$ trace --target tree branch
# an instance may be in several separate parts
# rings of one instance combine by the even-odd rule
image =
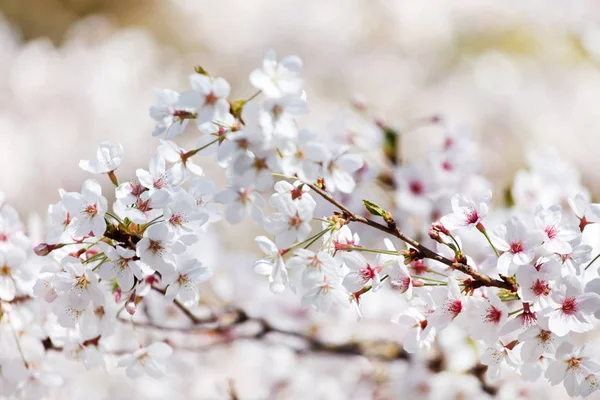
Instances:
[[[517,285],[507,279],[502,280],[494,279],[484,274],[480,273],[467,264],[462,264],[444,257],[402,233],[394,220],[389,221],[387,225],[382,224],[357,214],[349,209],[325,191],[314,184],[306,184],[313,190],[324,199],[340,210],[348,221],[358,222],[366,225],[396,237],[414,248],[425,258],[431,259],[442,263],[455,270],[462,272],[471,277],[475,281],[470,285],[473,288],[484,286],[501,288],[513,292],[517,292]]]

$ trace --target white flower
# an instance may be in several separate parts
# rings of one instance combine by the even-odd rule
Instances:
[[[495,294],[491,294],[488,299],[484,298],[471,298],[467,306],[467,315],[469,327],[469,331],[473,339],[480,340],[490,344],[498,339],[500,329],[506,321],[508,316],[508,312],[507,308]]]
[[[346,154],[347,147],[342,146],[327,163],[323,172],[323,176],[326,188],[332,192],[338,190],[343,193],[351,193],[354,189],[356,184],[352,175],[364,165],[363,159],[358,154]]]
[[[577,238],[579,233],[573,228],[560,225],[561,219],[561,207],[557,205],[552,206],[546,209],[540,205],[536,208],[535,215],[535,222],[537,227],[542,233],[544,240],[543,246],[547,251],[562,254],[566,254],[572,252],[572,246],[568,243]]]
[[[200,74],[192,74],[189,79],[191,86],[195,95],[191,98],[190,105],[198,108],[196,122],[200,124],[214,120],[216,118],[223,118],[229,111],[230,106],[227,98],[230,93],[230,84],[224,79],[219,77],[215,78]]]
[[[512,350],[508,349],[499,342],[495,342],[494,344],[486,349],[481,356],[481,363],[488,366],[486,373],[487,379],[494,379],[499,376],[501,367],[505,363],[515,368],[518,366],[518,365],[512,354]]]
[[[143,262],[152,268],[164,274],[172,272],[175,268],[175,258],[174,253],[181,253],[185,248],[183,245],[173,241],[173,234],[164,223],[159,223],[149,227],[144,233],[144,237],[136,244],[136,253],[141,260]]]
[[[85,171],[93,173],[107,173],[115,170],[120,166],[124,151],[122,145],[118,143],[106,142],[102,142],[97,150],[96,160],[80,160],[79,166]]]
[[[17,286],[32,278],[32,274],[27,270],[28,266],[25,265],[26,255],[24,251],[14,246],[9,246],[5,248],[0,248],[0,300],[10,301],[13,300],[17,292]]]
[[[425,302],[419,298],[413,300],[416,306],[409,307],[398,316],[391,321],[408,328],[402,341],[403,347],[408,353],[415,353],[423,349],[429,349],[435,338],[436,332],[435,328],[428,327],[428,322],[425,314],[429,311]]]
[[[58,266],[51,266],[43,267],[38,276],[38,280],[33,287],[33,293],[36,297],[40,297],[44,299],[47,303],[51,303],[57,298],[58,294],[56,290],[53,285],[53,282],[56,272],[58,272]]]
[[[85,236],[91,233],[96,237],[102,237],[106,229],[106,223],[104,216],[107,210],[107,202],[106,198],[102,196],[101,187],[95,180],[87,179],[82,186],[81,193],[68,193],[63,196],[62,202],[72,218],[70,225],[73,229],[75,236],[80,237]]]
[[[196,206],[203,210],[207,215],[208,220],[205,222],[211,223],[219,221],[221,218],[221,212],[220,208],[213,200],[216,185],[213,181],[194,179],[189,184],[189,194],[193,196],[196,202]]]
[[[230,165],[232,174],[239,177],[239,181],[244,182],[253,186],[260,191],[265,191],[273,185],[273,171],[280,170],[277,166],[279,162],[279,157],[276,153],[269,151],[258,151],[256,152],[246,152],[236,157]]]
[[[497,249],[504,252],[500,257],[498,261],[498,273],[509,276],[516,272],[518,266],[526,265],[532,261],[535,255],[536,248],[541,244],[541,239],[538,232],[532,230],[519,218],[513,215],[506,225],[501,225],[494,230],[493,235],[493,241]]]
[[[234,185],[220,192],[215,195],[215,201],[219,203],[226,204],[225,215],[226,220],[232,224],[236,224],[245,219],[249,212],[257,222],[262,222],[262,212],[261,208],[264,207],[265,203],[262,197],[257,193],[255,191],[253,187],[245,187],[235,183]]]
[[[327,312],[332,304],[339,304],[345,307],[350,306],[350,295],[342,285],[329,279],[328,277],[324,277],[322,281],[318,282],[304,294],[301,300],[303,307],[313,306],[318,312]]]
[[[584,379],[592,373],[600,372],[600,366],[585,355],[585,347],[575,349],[571,343],[565,342],[557,349],[555,357],[555,361],[551,362],[546,371],[545,375],[553,386],[563,382],[568,395],[575,398],[581,394],[582,384],[584,384]],[[586,385],[590,385],[587,381]]]
[[[431,212],[432,204],[431,197],[437,187],[436,177],[431,169],[424,164],[412,164],[410,165],[397,168],[394,175],[395,181],[397,185],[396,200],[399,208],[408,212],[421,216],[427,216]]]
[[[133,354],[125,356],[120,360],[118,366],[125,367],[127,376],[131,378],[136,378],[142,375],[144,372],[154,378],[159,378],[165,375],[166,372],[163,363],[172,353],[172,348],[164,342],[157,342],[137,350]]]
[[[314,252],[307,249],[296,249],[294,252],[295,256],[287,260],[287,266],[296,273],[300,273],[303,286],[310,287],[317,282],[322,282],[326,277],[332,280],[338,280],[341,276],[341,267],[331,255],[325,251]]]
[[[551,292],[552,300],[557,304],[554,308],[548,315],[549,319],[548,324],[550,330],[557,335],[561,337],[567,335],[571,331],[580,333],[590,331],[593,327],[592,319],[594,314],[600,307],[600,295],[593,293],[582,293],[581,284],[576,277],[569,276],[564,278],[562,285]]]
[[[169,228],[179,235],[187,234],[195,235],[192,228],[198,228],[208,220],[208,213],[196,205],[196,199],[187,192],[181,190],[176,193],[168,204],[164,208],[163,213],[165,222]]]
[[[291,207],[281,207],[280,212],[272,214],[269,217],[265,218],[264,225],[266,231],[275,235],[275,242],[279,248],[284,248],[288,247],[297,241],[300,242],[304,241],[310,233],[311,229],[310,223],[312,220],[314,207],[306,202],[297,202]]]
[[[191,152],[187,152],[172,141],[161,140],[161,144],[158,148],[159,153],[167,162],[174,164],[169,171],[171,180],[172,178],[171,184],[177,186],[183,183],[190,175],[190,173],[199,176],[203,175],[203,171],[201,167],[195,164],[191,158],[193,154]]]
[[[98,284],[98,279],[91,267],[87,267],[83,265],[80,259],[71,256],[67,256],[60,262],[64,272],[57,273],[53,282],[54,287],[60,292],[66,292],[68,299],[68,304],[78,309],[82,309],[88,306],[90,300],[95,304],[100,305],[104,305],[104,296]]]
[[[280,251],[274,243],[264,236],[259,236],[254,239],[264,254],[266,255],[264,257],[256,261],[254,265],[254,271],[261,275],[269,276],[270,288],[273,293],[280,293],[284,291],[289,282],[285,265]]]
[[[122,290],[127,291],[133,287],[134,283],[134,276],[139,280],[143,279],[144,275],[138,261],[134,260],[136,252],[130,249],[127,249],[117,245],[116,248],[109,247],[105,253],[108,258],[109,259],[100,266],[99,275],[102,279],[109,280],[116,278],[117,283]]]
[[[478,224],[486,217],[491,199],[491,191],[488,190],[476,199],[467,196],[463,194],[457,194],[453,196],[451,202],[453,213],[445,216],[440,220],[444,227],[450,230],[454,230],[460,228],[476,226]]]
[[[586,225],[600,221],[600,204],[592,203],[589,202],[589,196],[587,196],[582,193],[578,193],[570,198],[569,196],[568,202],[573,212],[580,222],[579,227],[580,232],[584,232],[583,231]]]
[[[50,244],[56,244],[67,240],[71,238],[71,232],[72,228],[70,228],[71,219],[71,215],[65,206],[61,201],[48,207],[48,217],[49,225],[46,237],[46,242]],[[62,198],[66,192],[60,190],[59,192]]]
[[[302,63],[301,59],[295,56],[289,56],[284,58],[279,62],[277,62],[275,52],[271,50],[264,57],[262,69],[256,69],[250,75],[250,81],[252,85],[263,92],[266,96],[273,97],[278,97],[287,94],[298,94],[302,86],[302,81],[299,75],[302,67]]]
[[[521,357],[525,363],[536,362],[541,356],[554,356],[559,338],[554,333],[547,329],[546,321],[543,328],[540,324],[532,326],[519,335],[518,341],[523,343],[521,347]]]
[[[178,263],[178,270],[173,273],[166,274],[162,281],[168,285],[165,296],[165,300],[172,301],[176,296],[184,305],[189,306],[198,302],[199,296],[199,291],[197,284],[210,278],[213,274],[209,268],[203,266],[197,259],[192,259],[187,261]]]
[[[301,180],[315,183],[321,173],[323,163],[327,161],[329,157],[329,152],[325,146],[317,141],[314,133],[307,129],[303,129],[298,132],[296,141],[293,148],[290,152],[285,154],[282,163],[282,169],[285,175],[292,176],[297,175]]]
[[[194,108],[181,103],[186,101],[186,93],[182,94],[168,89],[155,89],[156,102],[149,110],[151,118],[158,122],[153,133],[154,137],[166,132],[166,139],[171,139],[178,136],[184,132],[190,118],[194,117]]]
[[[429,325],[428,324],[429,329],[434,328],[439,331],[446,327],[463,312],[464,306],[463,296],[461,294],[456,280],[449,277],[446,291],[434,292],[436,301],[433,303],[438,305],[435,310],[428,319]]]
[[[70,340],[65,343],[63,350],[64,355],[65,353],[65,358],[72,360],[83,362],[87,369],[92,369],[96,367],[105,367],[104,355],[100,346],[95,344],[89,344],[82,340],[80,341]]]
[[[136,200],[135,204],[131,207],[125,208],[124,213],[127,218],[138,224],[144,224],[161,215],[162,209],[170,200],[170,194],[165,190],[152,191],[144,191]]]
[[[141,194],[146,191],[146,188],[142,185],[138,179],[133,179],[133,180],[121,183],[115,190],[115,196],[118,202],[119,202],[126,206],[136,203]]]
[[[351,271],[344,277],[343,284],[346,289],[350,292],[353,293],[358,291],[371,282],[374,292],[378,290],[382,285],[380,272],[383,270],[378,259],[372,266],[359,252],[352,252],[348,253],[344,253],[342,256],[344,263]]]
[[[136,175],[141,185],[150,190],[150,195],[158,191],[168,191],[170,188],[170,177],[166,170],[166,163],[164,158],[159,153],[150,159],[149,170],[139,169],[136,170]],[[138,198],[140,194],[141,194],[136,193]],[[131,189],[135,189],[134,185]]]
[[[543,257],[545,258],[538,259],[534,266],[530,265],[526,265],[519,268],[516,274],[517,280],[519,284],[518,293],[523,301],[531,304],[535,310],[540,310],[548,306],[548,300],[554,286],[554,279],[557,278],[557,273],[560,273],[561,265],[555,258]]]

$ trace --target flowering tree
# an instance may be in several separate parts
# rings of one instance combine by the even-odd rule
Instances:
[[[298,126],[298,119],[309,110],[300,75],[302,61],[295,56],[278,60],[272,51],[266,55],[262,67],[250,72],[250,82],[258,91],[248,99],[232,101],[228,82],[198,67],[190,77],[191,91],[157,90],[157,102],[149,109],[159,136],[156,155],[127,182],[116,174],[125,152],[120,144],[102,142],[94,160],[82,160],[79,166],[93,175],[105,175],[116,190],[106,197],[96,179],[85,180],[79,192],[59,192],[60,200],[49,207],[46,242],[33,246],[12,206],[2,203],[0,213],[0,395],[40,397],[51,388],[67,383],[50,354],[61,353],[68,359],[82,361],[86,368],[107,368],[107,358],[115,356],[128,377],[162,377],[172,350],[191,350],[177,336],[207,331],[229,343],[239,339],[263,340],[275,334],[302,342],[291,345],[296,352],[372,358],[384,361],[405,360],[422,369],[425,384],[450,368],[437,340],[447,330],[459,328],[481,352],[476,364],[460,373],[471,380],[455,384],[458,390],[480,397],[497,395],[507,374],[518,374],[524,380],[546,379],[552,385],[563,384],[570,397],[586,395],[598,389],[600,366],[584,342],[600,313],[600,280],[592,276],[592,249],[587,227],[600,220],[600,205],[592,204],[576,173],[550,154],[532,159],[532,171],[518,174],[511,192],[493,208],[491,186],[478,172],[478,149],[465,128],[447,126],[437,117],[424,121],[445,127],[443,141],[425,157],[413,162],[403,159],[402,135],[410,132],[377,120],[371,137],[357,134],[323,135]],[[235,225],[250,217],[265,231],[255,241],[263,256],[253,267],[273,293],[294,292],[303,307],[325,313],[352,306],[361,319],[364,299],[391,292],[403,336],[396,341],[360,341],[338,344],[307,331],[288,330],[265,318],[251,315],[243,306],[225,303],[213,308],[200,303],[204,282],[213,278],[213,268],[196,257],[206,244],[202,235],[222,218]],[[217,189],[194,159],[211,156],[227,173],[228,187]],[[171,315],[154,316],[151,297],[157,295],[173,305],[188,322],[170,325]],[[173,141],[196,125],[199,135],[195,149],[185,150]],[[131,326],[127,339],[135,343],[127,349],[116,339],[119,325]],[[166,337],[152,342],[143,339],[140,330],[166,331]],[[368,110],[360,103],[354,107],[368,120]],[[231,398],[238,398],[232,383]],[[417,393],[423,386],[411,385]]]

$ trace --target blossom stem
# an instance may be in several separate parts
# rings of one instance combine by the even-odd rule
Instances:
[[[12,321],[10,321],[10,316],[8,322],[13,336],[17,347],[17,349],[24,364],[26,368],[30,367],[24,355],[19,338],[15,329],[12,323]]]
[[[386,250],[380,249],[372,249],[360,247],[348,246],[343,248],[343,250],[354,251],[375,253],[399,256],[401,255],[401,253],[397,251]]]
[[[106,257],[107,258],[105,254],[102,252],[97,254],[83,261],[82,264],[84,264],[96,261],[104,257]]]
[[[141,230],[142,232],[146,230],[149,227],[159,222],[161,222],[160,219],[163,218],[163,215],[157,217],[145,224],[141,226]]]
[[[205,149],[218,142],[222,138],[218,138],[208,143],[207,144],[196,149],[194,149],[186,153],[186,155],[188,158],[194,155],[200,151]]]
[[[600,253],[592,259],[584,269],[585,270],[587,270],[599,257],[600,259]]]
[[[332,228],[329,228],[322,231],[316,235],[314,235],[314,238],[308,243],[303,247],[306,249],[309,247],[320,238],[326,234]]]
[[[432,269],[428,269],[426,272],[441,276],[448,278],[447,277],[449,276],[445,274],[434,270]]]
[[[105,214],[110,217],[114,219],[116,221],[121,225],[125,226],[124,222],[117,216],[108,211]]]
[[[263,90],[259,90],[255,93],[252,96],[246,100],[246,102],[249,102],[254,99],[263,92],[261,91]]]
[[[477,228],[485,237],[498,258],[500,257],[500,255],[498,251],[494,245],[493,244],[486,230],[480,222],[478,225],[477,223]]]
[[[519,309],[508,313],[508,316],[511,316],[519,313],[523,311],[525,309],[521,308]]]
[[[421,276],[417,275],[411,275],[410,274],[411,278],[416,279],[429,281],[433,282],[446,284],[448,282],[446,282],[439,280],[431,278]]]

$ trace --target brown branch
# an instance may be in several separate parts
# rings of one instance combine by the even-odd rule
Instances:
[[[180,302],[176,299],[173,300],[174,305],[182,311],[190,320],[194,325],[213,323],[218,322],[218,318],[215,314],[208,317],[204,318],[200,318],[195,315],[186,307]],[[152,286],[152,289],[164,295],[166,294],[166,290],[159,288],[155,286]]]
[[[480,273],[467,264],[460,263],[449,259],[424,246],[415,240],[402,233],[393,219],[389,221],[387,225],[382,224],[362,216],[352,211],[335,199],[328,193],[314,184],[306,184],[313,190],[324,199],[343,212],[344,218],[349,221],[359,222],[396,237],[408,244],[418,251],[422,257],[434,260],[442,263],[453,269],[470,276],[477,283],[473,283],[474,288],[484,286],[501,288],[513,292],[517,292],[517,285],[507,279],[502,280],[494,279],[487,275]]]

